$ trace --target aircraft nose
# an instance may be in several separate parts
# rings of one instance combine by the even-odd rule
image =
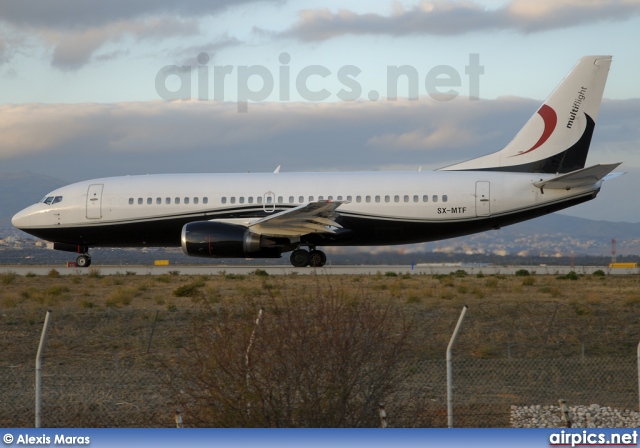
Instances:
[[[15,214],[12,218],[11,222],[13,226],[19,229],[25,228],[29,226],[30,222],[30,216],[31,214],[29,208],[27,208]]]

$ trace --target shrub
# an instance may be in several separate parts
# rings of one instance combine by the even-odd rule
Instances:
[[[593,272],[592,275],[596,277],[604,277],[606,275],[604,271],[602,270],[597,270]]]
[[[397,277],[398,275],[397,273],[392,271],[388,271],[387,273],[386,271],[384,275],[387,277]]]
[[[89,270],[88,274],[87,274],[89,278],[97,278],[99,279],[103,277],[101,274],[101,271],[98,269],[93,268]]]
[[[206,427],[364,427],[379,426],[378,403],[392,397],[398,387],[411,372],[405,368],[409,353],[408,339],[412,333],[412,325],[408,316],[390,302],[381,304],[363,297],[355,302],[345,294],[324,290],[311,300],[301,300],[297,298],[266,299],[264,308],[258,308],[250,298],[231,304],[217,304],[211,307],[204,301],[199,303],[202,308],[195,316],[192,332],[181,354],[180,363],[169,363],[165,368],[169,375],[171,395],[191,425]]]
[[[58,278],[60,277],[60,273],[55,269],[51,269],[48,274],[48,277],[53,278]]]
[[[12,271],[9,271],[4,273],[0,274],[0,279],[3,285],[8,285],[14,282],[17,277],[16,273]]]
[[[578,280],[579,276],[573,271],[571,271],[565,275],[561,275],[556,277],[556,279],[561,280]]]
[[[466,277],[468,275],[466,271],[464,270],[459,269],[454,272],[455,277]]]
[[[183,285],[179,287],[172,292],[175,297],[192,297],[196,296],[199,292],[199,288],[203,287],[205,283],[201,281],[197,281],[189,284]]]
[[[535,278],[530,276],[524,279],[523,278],[522,285],[525,286],[533,286],[535,283]]]
[[[114,292],[106,299],[105,304],[108,307],[117,307],[122,305],[125,306],[130,305],[132,301],[136,294],[135,290],[131,288],[120,288]]]
[[[225,274],[225,279],[230,280],[244,280],[245,276],[240,274],[236,274],[230,273],[232,274]]]
[[[253,275],[261,277],[268,277],[269,275],[267,271],[262,269],[257,269],[251,273],[253,274]]]
[[[521,269],[515,272],[515,276],[529,276],[530,274],[531,273],[527,270],[525,269]]]
[[[25,277],[29,278],[36,277],[36,274],[34,272],[30,271],[25,274]]]

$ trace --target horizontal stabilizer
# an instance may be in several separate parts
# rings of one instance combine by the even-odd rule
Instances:
[[[555,177],[547,180],[537,182],[533,183],[536,187],[550,189],[564,189],[566,190],[579,187],[593,185],[600,181],[612,171],[620,165],[620,163],[615,163],[613,164],[600,164],[585,168]]]

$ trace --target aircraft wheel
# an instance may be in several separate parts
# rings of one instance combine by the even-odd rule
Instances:
[[[295,267],[306,267],[309,263],[310,259],[310,255],[308,251],[303,249],[297,249],[292,252],[290,259],[291,264]]]
[[[76,262],[77,267],[89,267],[91,263],[91,259],[89,256],[85,255],[79,255],[81,256],[77,257]]]
[[[310,256],[309,265],[312,267],[321,267],[325,265],[327,259],[325,253],[319,250],[313,250],[310,252]]]

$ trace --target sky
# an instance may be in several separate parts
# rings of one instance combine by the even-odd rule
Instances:
[[[412,1],[202,0],[113,0],[109,2],[0,0],[0,172],[34,171],[70,182],[115,175],[182,172],[245,172],[272,171],[280,164],[283,171],[370,171],[434,169],[499,150],[509,142],[582,55],[613,54],[613,61],[587,164],[624,162],[620,169],[628,174],[606,182],[598,199],[562,212],[570,215],[600,220],[640,222],[633,192],[640,189],[640,24],[640,0],[459,0]]]

